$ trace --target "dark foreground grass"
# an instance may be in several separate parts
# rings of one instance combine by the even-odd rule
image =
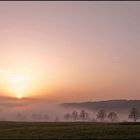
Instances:
[[[59,122],[55,123],[51,122],[47,123],[39,122],[13,122],[0,122],[0,139],[94,139],[140,139],[140,124],[138,123],[119,123],[115,124],[105,123],[80,123],[71,123]]]

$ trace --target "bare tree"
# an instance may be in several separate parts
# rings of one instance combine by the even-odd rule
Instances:
[[[17,113],[16,118],[17,120],[21,120],[21,113]]]
[[[98,111],[96,118],[100,120],[102,122],[103,122],[107,115],[106,110],[105,110],[102,109]]]
[[[71,116],[74,121],[78,120],[78,112],[77,111],[73,111],[72,114],[72,116]]]
[[[138,110],[136,108],[132,108],[130,111],[129,115],[128,116],[129,119],[133,119],[134,123],[135,122],[140,118],[140,114]]]
[[[42,114],[39,113],[37,116],[39,122],[40,121],[43,119]]]
[[[64,116],[64,119],[68,121],[69,120],[71,119],[71,114],[70,113],[66,113]]]
[[[37,121],[37,114],[32,114],[32,120]]]
[[[89,115],[85,110],[81,110],[80,115],[79,116],[82,121],[84,121],[88,119]]]
[[[16,118],[17,120],[21,121],[25,121],[26,120],[26,116],[20,113],[17,113]]]
[[[109,118],[111,122],[114,122],[118,120],[118,116],[116,112],[110,112],[107,117]]]
[[[43,118],[45,121],[49,121],[49,116],[46,114],[44,114]]]
[[[59,118],[60,117],[56,116],[54,121],[57,122],[59,122]]]
[[[40,114],[32,114],[32,119],[35,121],[40,121],[45,118],[41,115],[43,114],[38,113]]]

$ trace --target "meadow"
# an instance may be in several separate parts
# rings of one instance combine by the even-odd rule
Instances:
[[[140,139],[140,123],[101,123],[83,122],[0,122],[0,139],[94,139],[92,138],[99,139]]]

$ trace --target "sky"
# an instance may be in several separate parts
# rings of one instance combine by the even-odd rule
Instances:
[[[18,2],[2,1],[0,3],[0,96],[18,97],[41,98],[49,100],[62,101],[90,101],[97,100],[120,99],[140,99],[140,43],[140,2],[126,1],[121,2],[113,1],[100,2],[94,1],[72,1],[58,1],[34,1],[26,2],[22,1]]]

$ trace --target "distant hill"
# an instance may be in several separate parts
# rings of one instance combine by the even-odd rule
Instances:
[[[61,104],[62,107],[67,108],[75,108],[80,109],[84,108],[82,109],[87,109],[93,111],[91,110],[95,111],[101,109],[110,110],[108,111],[112,110],[117,111],[122,111],[127,110],[125,111],[132,109],[130,108],[135,107],[139,109],[140,109],[140,100],[110,100],[106,101],[100,101],[88,102],[72,103],[65,103]]]

